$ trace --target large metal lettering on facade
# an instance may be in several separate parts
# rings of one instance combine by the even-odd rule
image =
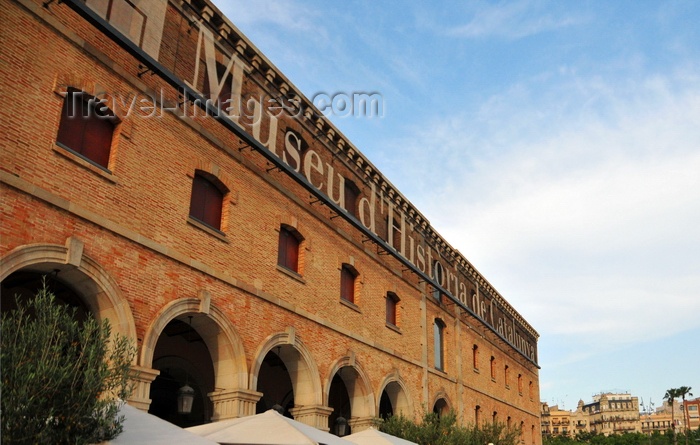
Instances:
[[[287,130],[280,134],[280,120],[304,118],[299,98],[286,98],[284,94],[272,95],[258,84],[255,95],[243,87],[255,68],[236,53],[235,48],[225,48],[206,22],[200,18],[195,19],[165,0],[153,0],[147,11],[125,16],[90,13],[78,0],[67,0],[72,7],[113,35],[114,40],[129,40],[136,45],[121,43],[138,58],[143,59],[152,70],[169,79],[171,84],[181,90],[180,94],[208,113],[212,113],[245,139],[250,137],[251,144],[270,159],[284,165],[283,170],[308,188],[313,188],[318,196],[332,208],[337,208],[341,215],[430,284],[437,294],[445,295],[476,317],[533,363],[537,363],[537,334],[517,313],[476,271],[461,254],[447,245],[430,227],[418,226],[406,212],[406,206],[399,206],[371,181],[364,184],[369,191],[359,196],[356,216],[347,211],[343,188],[347,179],[329,163],[323,161],[324,157],[306,144],[316,136]],[[185,25],[189,31],[177,35],[177,45],[168,44],[164,29],[167,22]],[[140,33],[122,34],[118,30],[129,29],[129,17],[136,17],[142,29]],[[88,7],[98,10],[92,3],[101,3],[96,0],[88,0]],[[118,27],[104,26],[105,21],[119,23]],[[378,226],[387,228],[382,234],[378,233]],[[144,45],[143,35],[150,36]],[[162,42],[156,49],[153,42]]]

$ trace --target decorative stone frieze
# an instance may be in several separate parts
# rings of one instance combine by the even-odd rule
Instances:
[[[132,365],[130,373],[130,377],[134,385],[132,393],[128,400],[129,404],[143,411],[147,412],[151,404],[150,393],[150,388],[151,384],[160,373],[160,371],[155,369],[140,366],[136,365]]]
[[[333,408],[320,405],[312,405],[308,406],[294,407],[290,411],[295,420],[327,432],[329,431],[328,422],[329,422],[329,418],[333,411]]]
[[[258,402],[263,394],[259,392],[245,389],[233,389],[231,390],[221,390],[212,392],[207,394],[214,405],[212,421],[217,421],[227,419],[247,416],[255,414],[257,401]]]

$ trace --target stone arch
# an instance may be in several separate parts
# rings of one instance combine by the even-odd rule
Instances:
[[[255,353],[255,358],[251,368],[249,387],[254,390],[257,388],[260,369],[265,356],[276,347],[280,347],[280,357],[284,363],[291,378],[296,406],[317,406],[322,404],[321,395],[321,386],[318,369],[312,356],[306,347],[296,335],[294,328],[289,328],[284,332],[270,335],[258,348]]]
[[[0,282],[14,272],[24,270],[41,274],[57,273],[63,282],[67,283],[81,296],[91,313],[99,320],[109,319],[114,334],[121,334],[136,343],[137,339],[134,318],[129,305],[112,276],[96,261],[83,253],[84,243],[75,237],[69,237],[64,246],[53,244],[35,244],[20,246],[9,252],[0,263]]]
[[[139,364],[144,367],[151,368],[157,342],[166,325],[177,317],[192,314],[196,314],[191,322],[192,326],[202,338],[208,349],[213,363],[216,387],[224,389],[246,389],[247,379],[247,369],[243,344],[235,329],[224,314],[214,306],[203,305],[201,300],[197,298],[182,298],[167,304],[156,316],[146,332],[139,357]]]
[[[394,373],[387,375],[380,384],[378,393],[379,397],[376,406],[379,407],[380,401],[385,390],[392,404],[395,415],[403,415],[409,418],[413,416],[413,404],[406,385],[396,371]],[[378,409],[376,413],[380,413]]]
[[[442,414],[447,412],[451,409],[453,409],[453,405],[445,391],[441,389],[433,397],[431,405],[433,412],[437,412],[438,414]]]
[[[344,368],[351,368],[353,373],[341,372],[340,377],[343,381],[348,391],[351,404],[352,418],[361,418],[376,417],[376,412],[375,399],[373,391],[370,384],[370,380],[360,364],[356,361],[354,355],[352,354],[337,360],[330,370],[324,390],[324,402],[328,405],[328,401],[333,377]]]

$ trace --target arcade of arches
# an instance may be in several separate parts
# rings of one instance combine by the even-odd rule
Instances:
[[[397,374],[385,376],[378,391],[374,391],[365,372],[352,356],[339,358],[325,379],[319,372],[313,358],[293,328],[269,337],[256,351],[249,372],[244,349],[234,326],[210,301],[205,292],[194,298],[185,298],[174,301],[162,308],[138,342],[138,355],[133,365],[135,388],[129,403],[180,426],[185,427],[228,418],[250,415],[274,408],[286,416],[336,434],[338,423],[344,420],[351,433],[370,427],[374,418],[400,413],[409,414],[413,408],[404,385]],[[128,301],[122,294],[115,282],[98,264],[82,254],[82,245],[77,239],[69,239],[66,246],[46,245],[16,249],[3,259],[0,271],[2,303],[2,311],[13,309],[16,299],[34,294],[44,281],[57,298],[57,302],[75,307],[77,316],[84,317],[89,313],[99,320],[109,318],[115,332],[137,341],[135,318]],[[193,388],[195,393],[192,411],[186,415],[177,413],[177,390],[185,384]]]

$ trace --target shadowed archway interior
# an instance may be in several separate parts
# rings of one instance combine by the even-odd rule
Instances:
[[[262,413],[270,409],[275,409],[288,418],[293,418],[290,411],[294,406],[294,394],[292,382],[287,366],[282,357],[282,348],[292,348],[288,345],[278,346],[267,353],[261,365],[258,377],[257,391],[263,394],[256,406],[256,413]]]
[[[153,361],[153,368],[159,370],[160,374],[151,384],[150,392],[151,404],[149,408],[150,413],[181,427],[186,427],[198,425],[209,422],[213,414],[213,404],[207,395],[215,390],[214,369],[211,356],[207,347],[197,330],[189,323],[188,316],[183,316],[169,322],[161,334],[156,345]],[[195,392],[191,414],[180,414],[177,410],[178,389],[185,385],[192,387]]]

